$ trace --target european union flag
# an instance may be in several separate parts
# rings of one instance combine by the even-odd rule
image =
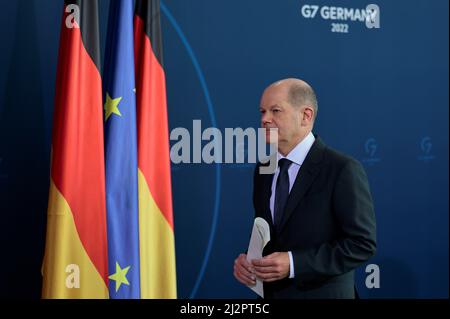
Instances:
[[[107,214],[109,277],[109,290],[111,298],[140,298],[139,224],[138,208],[137,147],[136,108],[134,64],[133,19],[133,0],[111,0],[110,7],[104,76],[105,110],[105,145],[106,167],[106,194]]]

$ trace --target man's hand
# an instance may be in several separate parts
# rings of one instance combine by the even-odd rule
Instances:
[[[235,259],[234,266],[234,275],[237,280],[242,283],[246,285],[255,285],[256,283],[256,278],[254,273],[254,269],[251,264],[247,261],[247,255],[245,254],[241,254]]]
[[[275,281],[280,280],[289,276],[290,272],[290,261],[288,252],[276,252],[271,254],[260,259],[255,259],[251,261],[255,269],[255,273],[258,278],[265,282],[271,282]]]

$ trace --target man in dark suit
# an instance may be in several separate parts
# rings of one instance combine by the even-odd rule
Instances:
[[[260,106],[262,127],[266,128],[267,137],[270,141],[269,129],[278,128],[278,141],[277,168],[274,174],[261,174],[259,169],[263,164],[258,164],[255,171],[253,197],[255,217],[265,218],[270,227],[271,239],[264,249],[262,259],[247,261],[246,254],[242,254],[235,260],[234,275],[239,282],[248,285],[254,285],[256,277],[264,281],[264,298],[289,298],[312,299],[335,298],[355,298],[354,281],[354,269],[369,259],[376,252],[376,234],[375,217],[367,177],[361,164],[352,158],[336,151],[325,145],[320,138],[312,133],[313,125],[318,111],[317,100],[313,90],[306,82],[296,79],[286,79],[273,84],[266,89],[262,97]]]

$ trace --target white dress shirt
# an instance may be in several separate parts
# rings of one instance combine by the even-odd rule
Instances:
[[[278,177],[280,169],[278,166],[278,161],[283,158],[289,159],[292,163],[288,169],[289,181],[289,192],[290,192],[296,179],[299,170],[305,159],[315,140],[314,136],[311,131],[302,141],[293,148],[289,154],[285,157],[278,152],[277,155],[277,168],[274,175],[271,188],[270,207],[273,222],[274,220],[274,204],[275,200],[276,184]],[[294,278],[295,276],[293,259],[291,250],[289,251],[290,267],[290,274],[289,278]]]

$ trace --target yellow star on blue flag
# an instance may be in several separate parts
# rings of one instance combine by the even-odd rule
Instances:
[[[115,274],[109,276],[108,278],[115,281],[116,283],[115,289],[116,291],[117,292],[122,284],[130,285],[126,277],[126,275],[129,270],[131,266],[129,266],[123,269],[122,270],[120,266],[117,261],[116,263],[116,273],[113,273]]]
[[[105,121],[107,121],[109,117],[113,114],[115,114],[119,116],[122,116],[118,107],[118,106],[122,99],[122,97],[116,98],[117,99],[112,99],[109,94],[110,93],[107,93],[106,100],[104,107],[105,113]]]

